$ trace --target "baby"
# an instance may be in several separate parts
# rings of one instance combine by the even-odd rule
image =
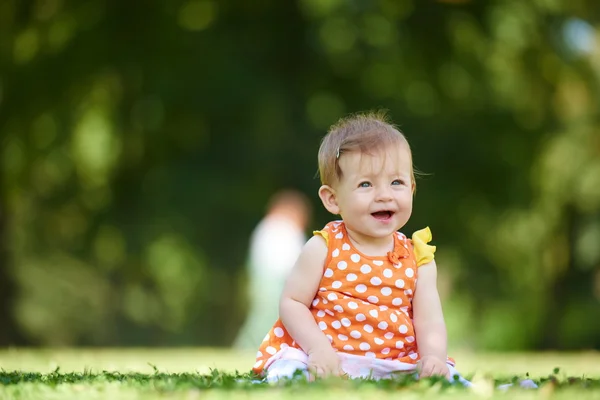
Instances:
[[[404,135],[386,120],[383,114],[360,114],[343,119],[331,128],[320,146],[318,157],[321,186],[318,193],[325,208],[342,219],[329,223],[310,238],[304,246],[287,280],[279,304],[279,318],[266,336],[258,352],[253,371],[264,376],[271,382],[290,377],[299,369],[308,377],[342,375],[354,378],[389,378],[398,373],[417,372],[421,378],[436,375],[471,385],[454,370],[454,362],[447,357],[447,340],[445,323],[436,283],[435,247],[427,244],[432,238],[428,228],[415,232],[410,239],[398,231],[409,221],[416,186],[410,147]]]

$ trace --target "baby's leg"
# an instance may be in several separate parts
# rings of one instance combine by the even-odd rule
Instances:
[[[529,379],[524,379],[526,380],[520,380],[518,385],[522,388],[529,389],[536,389],[539,387],[538,386],[533,380]],[[509,388],[514,386],[514,384],[513,383],[509,383],[507,384],[503,384],[498,386],[497,389],[501,390],[505,390]]]
[[[453,382],[457,381],[459,382],[463,385],[467,387],[471,387],[472,383],[464,378],[456,369],[455,367],[449,364],[446,365],[448,366],[450,373],[451,376],[450,381]]]
[[[301,361],[295,360],[291,360],[279,359],[269,366],[267,370],[267,374],[266,378],[267,382],[272,383],[279,381],[281,379],[292,379],[297,371],[301,371],[304,376],[308,379],[309,375],[307,365]]]
[[[455,381],[455,377],[457,377],[458,382],[462,383],[465,387],[472,387],[473,385],[471,382],[463,378],[458,372],[452,365],[448,364],[449,369],[451,374],[451,381]],[[534,381],[529,379],[519,381],[519,386],[523,388],[531,389],[538,388]],[[511,383],[498,386],[497,389],[501,390],[505,390],[514,385]]]

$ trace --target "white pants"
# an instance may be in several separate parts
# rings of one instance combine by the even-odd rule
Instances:
[[[309,377],[307,364],[299,360],[279,359],[272,363],[268,368],[266,378],[267,382],[272,383],[276,382],[281,379],[292,379],[298,370],[307,378]],[[449,369],[452,377],[450,381],[456,380],[465,386],[470,387],[472,384],[468,380],[464,379],[452,365],[448,364]],[[384,375],[379,375],[372,370],[371,373],[357,376],[351,376],[351,378],[362,378],[383,379],[390,378],[394,375],[391,373]]]

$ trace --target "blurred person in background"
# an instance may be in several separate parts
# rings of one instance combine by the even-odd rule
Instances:
[[[310,203],[304,194],[295,190],[287,189],[275,193],[270,199],[265,217],[258,224],[251,237],[248,261],[248,276],[249,310],[245,321],[234,342],[234,347],[241,349],[256,349],[262,341],[266,332],[270,329],[273,323],[278,317],[278,309],[279,299],[286,279],[307,239],[305,231],[311,212]]]

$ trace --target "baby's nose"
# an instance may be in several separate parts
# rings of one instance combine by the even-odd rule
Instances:
[[[377,191],[377,197],[376,197],[378,201],[386,201],[391,200],[392,197],[390,188],[388,187],[379,187]]]

